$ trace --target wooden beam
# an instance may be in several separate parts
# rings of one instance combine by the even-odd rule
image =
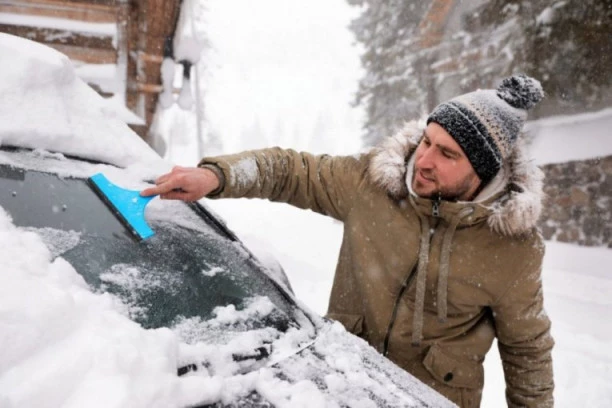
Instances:
[[[41,28],[4,24],[0,23],[0,32],[6,33],[29,39],[38,42],[48,45],[63,45],[87,48],[110,50],[114,49],[113,38],[109,36],[97,36],[85,35],[64,30],[59,29]]]
[[[173,37],[175,32],[181,5],[181,0],[157,0],[154,2],[145,0],[143,2],[148,3],[147,9],[145,14],[146,18],[146,31],[139,34],[146,38],[145,47],[140,50],[149,55],[154,55],[163,56],[164,44],[167,36]],[[148,63],[142,67],[142,75],[138,82],[146,84],[161,84],[161,76],[160,67],[158,64]],[[145,93],[146,124],[151,125],[156,108],[158,97],[158,93]]]
[[[124,2],[119,5],[118,32],[118,38],[119,60],[118,69],[122,70],[121,74],[124,79],[126,84],[125,101],[126,107],[140,117],[146,120],[145,101],[143,95],[138,92],[133,84],[139,82],[140,66],[138,57],[138,53],[142,48],[139,36],[140,28],[144,23],[143,18],[145,11],[141,2]]]
[[[163,92],[163,86],[159,84],[158,84],[137,83],[136,86],[136,90],[141,93],[150,94],[158,94]],[[172,93],[175,94],[179,94],[181,90],[180,88],[174,88],[173,86]]]
[[[146,63],[161,64],[163,63],[163,59],[164,59],[163,55],[153,55],[142,52],[141,51],[138,55],[140,60]]]
[[[113,5],[96,4],[80,3],[62,0],[0,0],[0,12],[14,14],[68,19],[96,23],[112,23],[117,21],[117,7]]]
[[[119,2],[122,0],[59,0],[66,3],[85,4],[89,7],[90,6],[114,6]],[[38,0],[33,0],[36,1]]]
[[[162,85],[156,84],[150,84],[136,83],[136,88],[139,92],[144,93],[148,93],[157,94],[163,92],[163,88]]]
[[[11,3],[34,4],[47,4],[58,5],[68,7],[87,8],[96,9],[115,8],[119,0],[2,0],[3,3]]]
[[[117,60],[117,52],[113,49],[109,50],[105,49],[96,49],[73,46],[58,44],[49,44],[49,46],[66,55],[72,60],[74,60],[92,64],[114,64]]]

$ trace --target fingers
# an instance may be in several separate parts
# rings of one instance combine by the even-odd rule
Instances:
[[[141,191],[140,190],[140,195],[144,197],[152,196],[160,194],[158,187],[152,187],[150,188],[145,189]]]
[[[187,168],[176,166],[171,172],[163,175],[156,179],[156,186],[151,187],[144,189],[139,193],[143,196],[159,195],[163,199],[173,199],[185,201],[196,201],[215,189],[219,184],[217,176],[208,169],[194,168]]]
[[[161,195],[167,193],[176,189],[180,189],[176,180],[171,179],[153,187],[145,189],[140,192],[141,196],[146,196]]]

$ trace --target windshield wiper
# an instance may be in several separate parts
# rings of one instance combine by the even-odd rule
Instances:
[[[232,353],[232,359],[236,362],[243,362],[251,360],[257,362],[263,360],[267,358],[271,355],[272,351],[272,347],[271,343],[264,343],[263,345],[254,349],[252,353]],[[177,371],[177,376],[182,376],[192,372],[198,371],[198,366],[192,363],[178,368]],[[206,362],[200,364],[205,367],[209,367],[211,365]]]

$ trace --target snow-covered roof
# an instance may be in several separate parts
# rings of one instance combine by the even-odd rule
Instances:
[[[66,56],[48,47],[22,38],[0,33],[0,52],[3,62],[0,67],[0,144],[37,148],[106,162],[124,167],[138,161],[160,160],[159,156],[124,123],[122,112],[101,97],[78,77],[72,64]]]
[[[534,135],[534,140],[530,147],[534,160],[540,165],[590,159],[612,155],[612,138],[609,131],[612,127],[612,107],[600,111],[570,115],[556,116],[528,122],[527,127],[528,131]]]

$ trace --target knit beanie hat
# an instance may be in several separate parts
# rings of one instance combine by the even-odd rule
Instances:
[[[461,147],[477,174],[485,185],[498,173],[504,160],[509,156],[527,118],[527,110],[533,107],[542,99],[544,95],[540,82],[536,79],[520,74],[504,79],[497,90],[479,90],[458,96],[437,106],[427,119],[427,123],[434,122],[443,127]]]

